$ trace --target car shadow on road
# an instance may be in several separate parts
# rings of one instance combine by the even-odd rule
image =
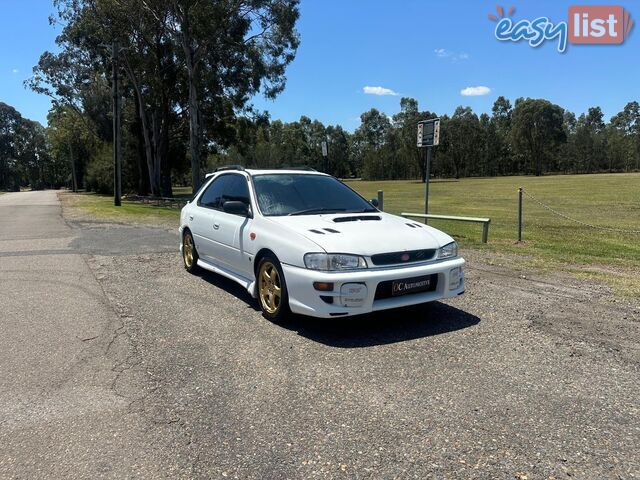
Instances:
[[[432,302],[426,304],[350,317],[341,317],[326,319],[293,315],[279,326],[314,341],[338,348],[360,348],[395,343],[452,332],[474,326],[480,322],[480,318],[464,311],[441,302]],[[202,279],[242,301],[253,311],[260,312],[258,302],[241,286],[235,282],[219,275],[201,269],[198,274]]]
[[[261,312],[257,300],[252,297],[247,291],[246,289],[239,284],[225,277],[203,269],[198,269],[197,274],[198,276],[213,286],[222,290],[242,301],[246,303],[248,307],[257,312]]]
[[[427,304],[350,317],[327,319],[314,318],[295,315],[282,326],[314,341],[338,348],[359,348],[390,344],[452,332],[474,326],[480,322],[480,318],[464,311],[440,302],[433,302]]]

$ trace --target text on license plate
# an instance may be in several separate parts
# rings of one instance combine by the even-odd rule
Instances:
[[[392,290],[391,292],[393,296],[397,296],[412,293],[430,291],[434,290],[437,279],[437,275],[428,275],[426,276],[415,277],[398,280],[392,282]]]

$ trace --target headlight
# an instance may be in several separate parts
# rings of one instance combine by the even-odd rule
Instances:
[[[309,253],[308,253],[304,257],[304,261],[306,268],[315,270],[332,271],[350,270],[368,268],[364,258],[360,256],[344,254]]]
[[[440,248],[439,247],[437,259],[441,259],[452,258],[457,256],[458,250],[457,243],[454,241]]]

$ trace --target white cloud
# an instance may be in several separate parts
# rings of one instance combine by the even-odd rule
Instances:
[[[480,96],[489,94],[492,90],[488,87],[484,86],[475,86],[471,87],[467,87],[461,90],[460,94],[464,96]]]
[[[440,49],[435,49],[434,51],[438,57],[443,58],[449,56],[449,52],[446,49],[442,48],[438,48]]]
[[[382,96],[389,95],[394,96],[398,96],[398,93],[391,89],[379,86],[364,86],[363,89],[363,93],[377,95]]]
[[[464,60],[468,60],[471,56],[465,52],[456,52],[448,50],[444,48],[439,48],[434,50],[434,52],[438,58],[449,59],[454,63],[458,61]]]
[[[17,74],[19,71],[19,70],[14,68],[12,71],[13,74]]]

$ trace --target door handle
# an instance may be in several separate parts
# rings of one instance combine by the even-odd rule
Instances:
[[[218,230],[219,228],[219,224],[213,224],[213,228],[214,230]]]

